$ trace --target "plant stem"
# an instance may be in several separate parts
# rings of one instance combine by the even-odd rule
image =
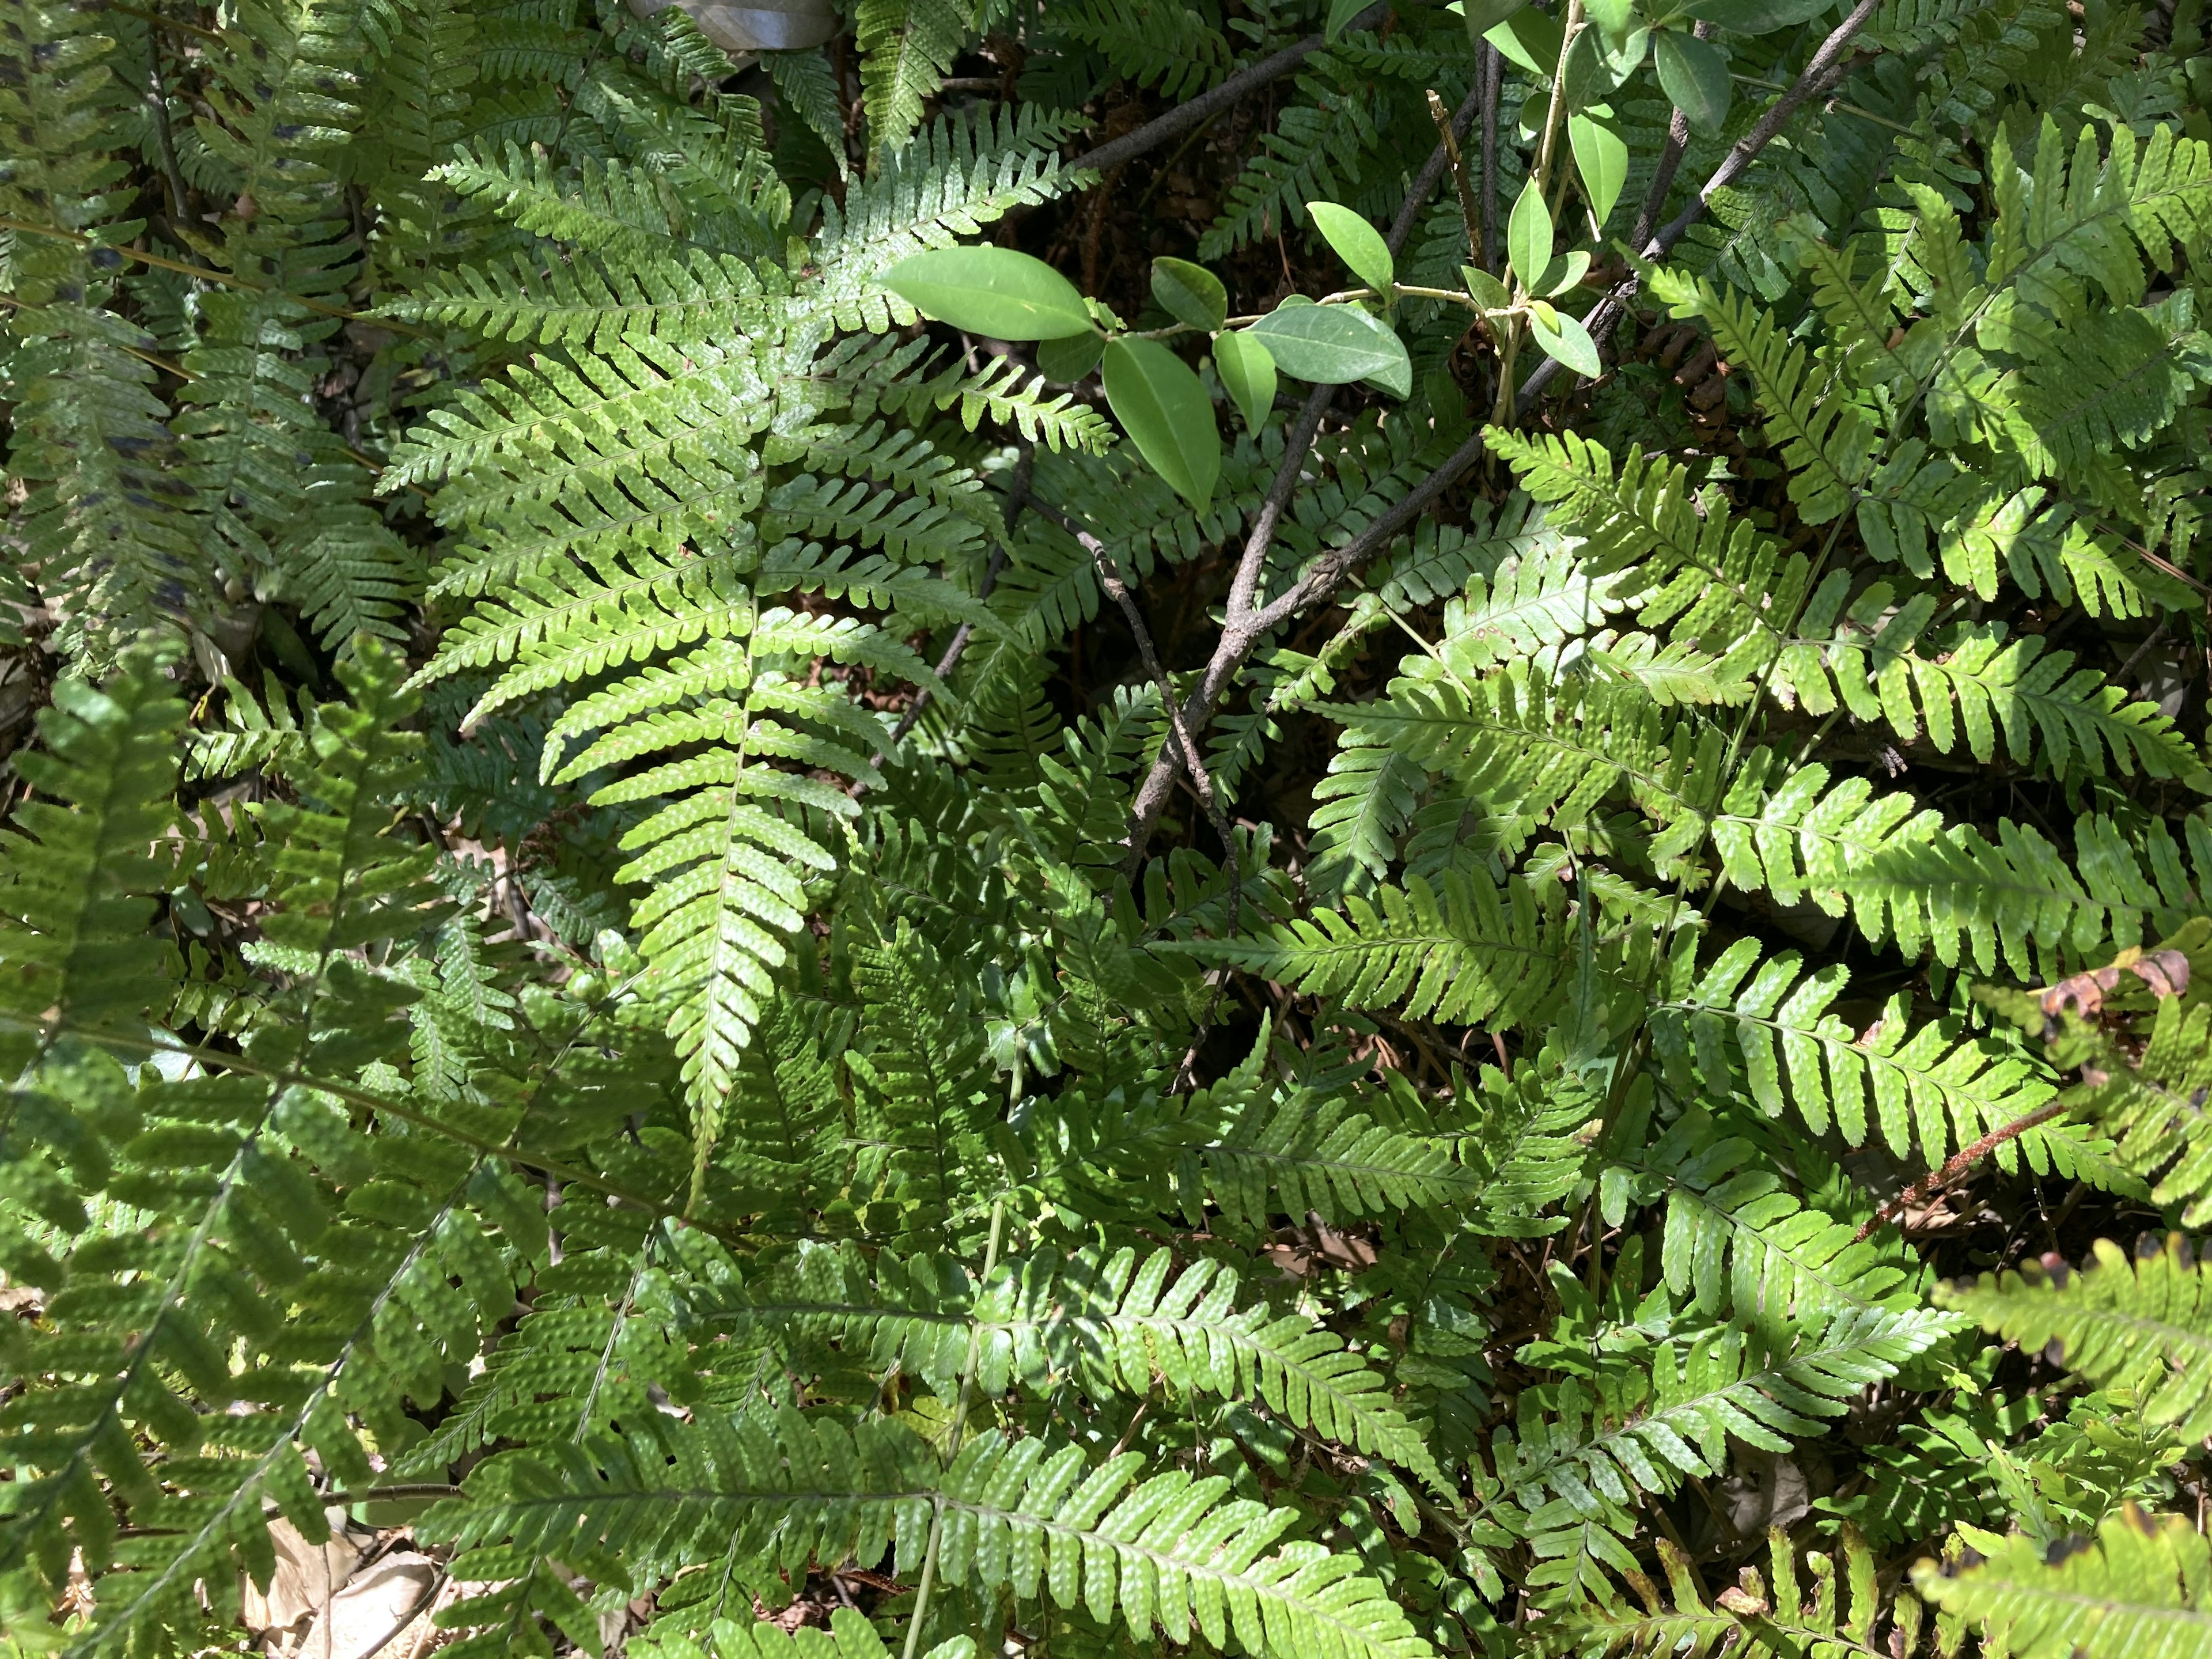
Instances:
[[[902,1659],[915,1659],[934,1583],[942,1533],[943,1502],[941,1495],[933,1508],[931,1529],[902,1653]],[[982,1338],[980,1322],[971,1328],[969,1344],[956,1400],[954,1414],[948,1437],[945,1461],[948,1468],[957,1459],[970,1399],[975,1374],[979,1364]],[[978,1285],[979,1299],[994,1273],[1004,1219],[1004,1198],[994,1201],[982,1271]]]
[[[1103,174],[1205,121],[1258,88],[1298,69],[1308,57],[1326,45],[1324,34],[1316,33],[1288,46],[1238,71],[1209,91],[1184,102],[1119,138],[1111,140],[1073,159],[1076,166]],[[1347,29],[1363,29],[1382,21],[1389,10],[1386,3],[1369,7],[1350,21]]]
[[[1551,94],[1530,181],[1540,200],[1545,198],[1551,185],[1559,131],[1565,115],[1565,67],[1575,40],[1583,24],[1583,0],[1570,0],[1565,18],[1559,57],[1554,69]],[[1499,349],[1500,365],[1498,390],[1492,418],[1494,425],[1510,425],[1516,415],[1513,374],[1526,319],[1517,313],[1506,319]],[[1526,300],[1533,292],[1533,284],[1541,272],[1515,270],[1513,290],[1516,302]]]
[[[1481,111],[1481,240],[1478,255],[1482,270],[1495,274],[1497,258],[1498,128],[1502,87],[1503,58],[1496,47],[1485,40],[1478,55],[1478,84]]]
[[[2069,1109],[2069,1103],[2061,1099],[1990,1132],[1958,1152],[1938,1170],[1932,1171],[1882,1205],[1854,1234],[1852,1243],[1863,1242],[1884,1224],[1897,1220],[1906,1210],[1951,1183],[1990,1152],[2058,1117]]]

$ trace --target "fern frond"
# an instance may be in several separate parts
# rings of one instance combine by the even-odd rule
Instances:
[[[2182,1440],[2196,1441],[2212,1430],[2212,1281],[2173,1236],[2159,1252],[2135,1262],[2107,1239],[2095,1243],[2095,1265],[2075,1273],[2058,1261],[2026,1263],[2021,1270],[1936,1288],[1936,1304],[1966,1315],[2028,1350],[2056,1346],[2053,1358],[2099,1387],[2140,1389],[2149,1421],[2172,1425]]]
[[[1576,969],[1562,896],[1555,883],[1540,892],[1516,876],[1499,887],[1480,877],[1453,872],[1434,885],[1415,875],[1402,888],[1382,886],[1372,901],[1350,895],[1340,910],[1320,909],[1309,920],[1289,923],[1221,945],[1200,942],[1181,947],[1309,994],[1334,997],[1350,1007],[1402,1008],[1407,1016],[1453,1024],[1518,1024],[1538,1017]]]
[[[1935,1345],[1958,1325],[1950,1316],[1919,1310],[1872,1310],[1844,1314],[1798,1342],[1727,1328],[1659,1344],[1650,1352],[1650,1397],[1615,1417],[1571,1379],[1558,1386],[1547,1418],[1534,1394],[1523,1395],[1518,1434],[1501,1427],[1492,1443],[1498,1480],[1518,1502],[1533,1508],[1549,1492],[1589,1516],[1600,1514],[1602,1500],[1623,1506],[1675,1488],[1682,1476],[1708,1476],[1726,1468],[1730,1437],[1778,1453],[1821,1431],[1821,1419],[1844,1415],[1851,1398]]]
[[[855,39],[862,54],[860,70],[872,149],[878,152],[896,151],[921,122],[927,100],[933,96],[966,40],[972,22],[969,9],[957,0],[862,0],[854,15]]]
[[[1724,951],[1698,975],[1693,971],[1695,936],[1677,945],[1667,995],[1654,1012],[1653,1042],[1686,1093],[1698,1083],[1723,1097],[1741,1093],[1771,1118],[1793,1105],[1817,1135],[1832,1125],[1849,1145],[1862,1146],[1876,1128],[1899,1157],[1918,1151],[1934,1167],[1952,1150],[2029,1114],[2057,1092],[2038,1066],[2014,1045],[1970,1035],[1955,1022],[1938,1019],[1913,1027],[1905,996],[1893,997],[1868,1032],[1856,1036],[1828,1010],[1848,986],[1849,972],[1838,963],[1806,975],[1799,955],[1787,951],[1762,961],[1758,940],[1741,939]],[[2031,1168],[2076,1173],[2075,1148],[2067,1133],[2044,1130],[1999,1149],[2001,1160],[2026,1151]],[[1733,1036],[1740,1060],[1728,1055]]]
[[[754,1412],[679,1425],[646,1419],[628,1443],[614,1440],[493,1458],[474,1479],[474,1501],[433,1510],[422,1530],[467,1547],[500,1539],[537,1553],[618,1544],[634,1564],[727,1561],[742,1583],[771,1586],[778,1561],[875,1562],[894,1550],[899,1572],[918,1571],[934,1510],[946,1517],[938,1567],[945,1582],[1085,1609],[1097,1620],[1117,1619],[1141,1638],[1229,1640],[1285,1659],[1317,1653],[1348,1659],[1419,1659],[1431,1651],[1377,1583],[1311,1544],[1275,1547],[1295,1512],[1225,1497],[1227,1480],[1171,1472],[1133,1486],[1142,1460],[1132,1453],[1091,1468],[1081,1448],[986,1432],[971,1439],[941,1473],[914,1432],[896,1421],[864,1422],[854,1428],[788,1413]]]
[[[1946,1611],[1983,1624],[1989,1638],[2021,1659],[2064,1659],[2083,1652],[2101,1659],[2144,1659],[2197,1650],[2212,1637],[2212,1547],[2183,1516],[2150,1516],[2131,1506],[2105,1522],[2095,1540],[2053,1561],[2030,1537],[1996,1540],[1987,1534],[1989,1555],[1942,1564],[1923,1560],[1913,1571],[1913,1586],[1921,1595]]]
[[[1624,1572],[1643,1606],[1632,1607],[1608,1585],[1602,1599],[1563,1609],[1536,1638],[1541,1652],[1583,1659],[1658,1659],[1663,1655],[1706,1656],[1721,1650],[1753,1659],[1839,1659],[1843,1654],[1874,1652],[1884,1606],[1874,1556],[1856,1528],[1845,1527],[1836,1558],[1813,1553],[1803,1561],[1814,1578],[1809,1601],[1800,1582],[1798,1548],[1778,1526],[1769,1534],[1771,1587],[1754,1566],[1743,1568],[1739,1583],[1709,1601],[1690,1559],[1668,1540],[1656,1545],[1673,1601],[1638,1568]],[[1921,1629],[1919,1605],[1901,1598],[1896,1604],[1893,1637],[1909,1648]]]

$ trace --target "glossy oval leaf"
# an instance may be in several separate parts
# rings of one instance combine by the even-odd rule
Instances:
[[[1547,82],[1557,70],[1565,32],[1560,19],[1531,6],[1516,8],[1503,20],[1483,32],[1481,36],[1510,62]]]
[[[1445,9],[1460,11],[1472,44],[1480,45],[1489,30],[1501,24],[1528,6],[1529,0],[1463,0],[1463,3],[1449,6]]]
[[[1228,315],[1228,293],[1219,278],[1202,266],[1173,257],[1160,257],[1152,261],[1150,286],[1154,298],[1170,316],[1188,326],[1212,333],[1222,328]]]
[[[1016,251],[986,245],[936,250],[911,257],[884,274],[883,283],[927,317],[951,325],[967,333],[1011,341],[1034,341],[1068,337],[1090,331],[1093,325],[1083,297],[1070,282],[1040,259]]]
[[[1626,179],[1629,151],[1626,143],[1613,127],[1594,114],[1581,112],[1569,117],[1570,142],[1583,194],[1595,219],[1601,229],[1620,198]]]
[[[1402,398],[1411,392],[1411,364],[1404,346],[1389,327],[1364,313],[1348,306],[1283,306],[1249,330],[1266,346],[1282,373],[1315,384],[1343,384],[1368,380]]]
[[[1535,292],[1547,298],[1555,297],[1579,285],[1589,270],[1592,255],[1586,250],[1576,250],[1555,258],[1534,286]]]
[[[1607,35],[1617,39],[1623,37],[1630,28],[1636,15],[1634,0],[1585,0],[1585,15]]]
[[[1373,3],[1373,0],[1332,0],[1325,27],[1325,40],[1331,44],[1336,41],[1352,20]]]
[[[1395,274],[1394,260],[1384,239],[1364,217],[1351,210],[1329,201],[1313,201],[1304,204],[1314,222],[1351,272],[1380,295],[1389,295]]]
[[[1214,349],[1216,370],[1249,431],[1260,433],[1273,404],[1278,384],[1277,366],[1267,346],[1248,331],[1224,334],[1216,340]]]
[[[1476,267],[1462,266],[1460,270],[1468,294],[1486,312],[1503,312],[1510,307],[1511,296],[1509,289],[1498,278]]]
[[[1064,337],[1039,343],[1036,356],[1038,369],[1050,380],[1066,384],[1084,380],[1097,367],[1105,342],[1103,336],[1091,331],[1082,335]]]
[[[1662,88],[1674,105],[1681,109],[1692,129],[1707,136],[1719,130],[1732,100],[1732,86],[1724,53],[1714,45],[1683,33],[1663,31],[1657,37],[1656,55]]]
[[[1531,307],[1531,335],[1542,351],[1584,379],[1595,379],[1602,370],[1596,344],[1580,319],[1559,312],[1548,305],[1540,303]]]
[[[1748,35],[1762,34],[1803,23],[1834,9],[1838,0],[1692,0],[1681,9],[1692,17],[1709,21],[1731,32]]]
[[[1143,458],[1182,496],[1201,509],[1210,502],[1219,472],[1221,445],[1212,406],[1197,374],[1166,347],[1154,340],[1117,338],[1106,344],[1102,380],[1109,408]]]
[[[1507,229],[1507,250],[1512,270],[1520,278],[1523,286],[1533,289],[1535,281],[1551,264],[1554,227],[1537,183],[1532,177],[1526,184],[1510,216]]]

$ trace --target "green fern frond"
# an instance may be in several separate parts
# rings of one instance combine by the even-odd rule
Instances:
[[[933,97],[966,41],[973,21],[969,9],[956,0],[862,0],[854,15],[856,40],[862,54],[860,70],[872,149],[879,153],[898,149],[922,120],[926,101]]]
[[[1835,963],[1807,975],[1796,952],[1765,958],[1755,939],[1739,939],[1696,973],[1694,935],[1686,935],[1674,953],[1667,993],[1654,1009],[1654,1046],[1686,1094],[1700,1084],[1718,1097],[1743,1096],[1771,1118],[1793,1105],[1816,1135],[1832,1125],[1850,1146],[1863,1145],[1875,1130],[1899,1157],[1918,1151],[1932,1165],[1940,1165],[1951,1150],[2030,1114],[2057,1092],[2039,1066],[2013,1044],[1970,1035],[1953,1020],[1911,1024],[1908,999],[1893,997],[1865,1034],[1856,1035],[1829,1011],[1850,982],[1847,969]],[[2026,1151],[2031,1168],[2078,1174],[2075,1139],[2068,1132],[2045,1130],[2000,1148],[2001,1160]]]
[[[1846,1527],[1836,1558],[1813,1553],[1803,1560],[1814,1579],[1809,1601],[1800,1582],[1798,1549],[1783,1528],[1770,1530],[1771,1585],[1754,1566],[1743,1568],[1738,1584],[1709,1599],[1689,1559],[1668,1540],[1656,1545],[1672,1601],[1638,1567],[1623,1572],[1643,1606],[1632,1606],[1608,1585],[1602,1599],[1566,1608],[1537,1638],[1541,1652],[1583,1659],[1657,1659],[1663,1655],[1705,1656],[1719,1651],[1743,1654],[1748,1659],[1838,1659],[1846,1654],[1875,1652],[1884,1607],[1874,1557],[1856,1529]],[[1919,1604],[1901,1596],[1893,1606],[1892,1638],[1910,1650],[1923,1626]]]
[[[1434,885],[1415,875],[1402,888],[1382,886],[1372,901],[1350,895],[1340,910],[1318,909],[1312,917],[1224,944],[1195,943],[1182,948],[1312,994],[1333,996],[1351,1007],[1390,1009],[1455,1024],[1523,1023],[1547,1006],[1576,969],[1562,892],[1555,883],[1540,891],[1516,876],[1499,886],[1483,878],[1453,872]],[[1608,979],[1622,971],[1607,965]]]
[[[1875,425],[1833,382],[1843,377],[1842,365],[1825,364],[1788,339],[1770,313],[1735,294],[1722,292],[1709,282],[1660,267],[1649,279],[1650,290],[1676,319],[1695,318],[1708,323],[1716,343],[1732,365],[1740,365],[1753,375],[1765,421],[1765,441],[1779,449],[1790,472],[1790,495],[1807,524],[1825,524],[1849,511],[1873,470],[1878,434]]]
[[[0,938],[9,1029],[3,1040],[12,1072],[27,1064],[45,1028],[143,1031],[143,1016],[160,996],[162,945],[149,933],[166,872],[153,854],[172,822],[184,710],[151,660],[136,658],[103,690],[73,680],[57,684],[53,707],[40,719],[46,750],[21,755],[18,769],[49,799],[27,800],[16,809],[0,848],[9,874],[0,901],[8,925]]]
[[[1909,1309],[1846,1312],[1797,1341],[1724,1328],[1662,1342],[1650,1352],[1649,1396],[1615,1413],[1571,1379],[1551,1389],[1522,1395],[1518,1434],[1501,1427],[1493,1440],[1493,1460],[1502,1487],[1531,1509],[1548,1492],[1595,1517],[1606,1502],[1622,1506],[1674,1490],[1683,1476],[1708,1476],[1726,1468],[1730,1437],[1775,1452],[1790,1451],[1796,1439],[1820,1434],[1822,1419],[1844,1415],[1850,1399],[1931,1347],[1958,1326],[1949,1316]]]
[[[2028,1349],[2052,1348],[2054,1358],[2100,1387],[2140,1391],[2150,1422],[2172,1425],[2183,1441],[2197,1440],[2212,1429],[2212,1282],[2173,1235],[2160,1251],[2135,1262],[2107,1239],[2095,1243],[2095,1265],[2076,1273],[2055,1258],[2025,1264],[2017,1273],[1990,1274],[1935,1290],[1936,1304],[1966,1315]]]
[[[2095,1540],[2053,1559],[2029,1537],[1997,1540],[1984,1533],[1990,1554],[1942,1563],[1925,1559],[1913,1569],[1913,1587],[1923,1597],[1948,1612],[1982,1624],[1989,1639],[2022,1659],[2065,1659],[2085,1653],[2097,1659],[2147,1659],[2196,1650],[2212,1638],[2212,1547],[2183,1516],[2148,1516],[2132,1507],[2105,1521]]]
[[[864,1422],[850,1430],[830,1419],[756,1411],[680,1425],[646,1419],[629,1443],[606,1438],[540,1453],[508,1453],[483,1465],[470,1503],[444,1504],[424,1521],[423,1531],[466,1548],[498,1540],[535,1552],[618,1545],[635,1565],[724,1561],[740,1583],[773,1592],[777,1562],[874,1562],[894,1552],[900,1573],[918,1571],[934,1511],[946,1517],[938,1571],[946,1583],[1083,1608],[1097,1620],[1117,1619],[1141,1638],[1230,1639],[1283,1659],[1318,1652],[1350,1659],[1419,1659],[1431,1651],[1377,1583],[1310,1543],[1276,1547],[1295,1512],[1225,1497],[1227,1480],[1171,1471],[1135,1486],[1141,1459],[1131,1453],[1091,1468],[1079,1447],[981,1433],[942,1472],[911,1431],[896,1421]]]

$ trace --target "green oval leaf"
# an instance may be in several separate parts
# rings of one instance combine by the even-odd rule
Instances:
[[[1578,285],[1589,270],[1591,262],[1591,253],[1583,250],[1576,250],[1555,258],[1534,286],[1535,291],[1547,297],[1555,297]]]
[[[1085,379],[1097,366],[1106,340],[1095,331],[1040,342],[1036,356],[1038,369],[1051,381],[1070,383]]]
[[[1724,53],[1712,44],[1683,33],[1665,30],[1657,36],[1656,53],[1661,85],[1667,96],[1683,111],[1692,128],[1705,135],[1717,131],[1724,119],[1732,98],[1732,86]]]
[[[1556,311],[1547,304],[1531,307],[1531,333],[1537,344],[1547,355],[1584,379],[1595,379],[1602,370],[1596,344],[1580,319]]]
[[[1585,15],[1607,35],[1615,39],[1625,36],[1636,15],[1634,0],[1585,0]]]
[[[1568,52],[1565,71],[1565,105],[1571,113],[1601,102],[1623,84],[1643,63],[1648,49],[1648,32],[1638,27],[1617,51],[1606,42],[1602,31],[1592,28],[1579,32]]]
[[[1583,197],[1601,230],[1619,199],[1626,178],[1629,151],[1626,143],[1610,125],[1590,113],[1577,113],[1569,118],[1569,138]]]
[[[1264,344],[1284,374],[1316,384],[1344,384],[1365,379],[1403,398],[1411,392],[1411,361],[1394,331],[1373,317],[1349,306],[1284,305],[1248,330]]]
[[[1501,21],[1481,32],[1481,38],[1497,48],[1507,59],[1547,82],[1557,70],[1565,31],[1560,19],[1531,6],[1516,7]]]
[[[1267,346],[1248,331],[1221,335],[1214,344],[1215,365],[1224,387],[1237,406],[1249,430],[1257,434],[1262,428],[1274,401],[1278,380],[1277,366]]]
[[[1352,20],[1372,3],[1374,0],[1333,0],[1325,25],[1325,39],[1329,43],[1334,44]]]
[[[976,245],[938,250],[910,257],[885,274],[882,283],[923,314],[969,333],[1011,341],[1030,341],[1063,337],[1090,331],[1094,326],[1083,298],[1073,284],[1042,260],[1014,250]]]
[[[1464,283],[1469,294],[1486,312],[1502,312],[1510,307],[1511,296],[1509,289],[1498,278],[1476,267],[1462,265],[1461,271]]]
[[[1109,408],[1146,462],[1186,500],[1202,509],[1210,501],[1219,471],[1221,445],[1212,407],[1196,374],[1158,341],[1119,338],[1109,342],[1104,351],[1103,382]]]
[[[1349,209],[1331,202],[1315,201],[1305,203],[1308,214],[1346,265],[1360,281],[1382,296],[1389,295],[1395,272],[1394,259],[1384,240],[1364,217]]]
[[[1747,35],[1764,34],[1807,21],[1833,9],[1837,0],[1692,0],[1681,9],[1691,16],[1710,21],[1733,33]]]
[[[1154,299],[1177,321],[1210,333],[1221,330],[1228,315],[1228,293],[1219,278],[1202,266],[1173,257],[1160,257],[1152,262],[1151,287]]]
[[[1480,45],[1488,31],[1504,22],[1528,4],[1528,0],[1463,0],[1463,3],[1445,9],[1460,10],[1472,44]]]
[[[1554,233],[1551,216],[1535,180],[1532,177],[1526,184],[1510,216],[1507,229],[1507,250],[1512,271],[1519,276],[1524,287],[1531,288],[1551,263]]]

